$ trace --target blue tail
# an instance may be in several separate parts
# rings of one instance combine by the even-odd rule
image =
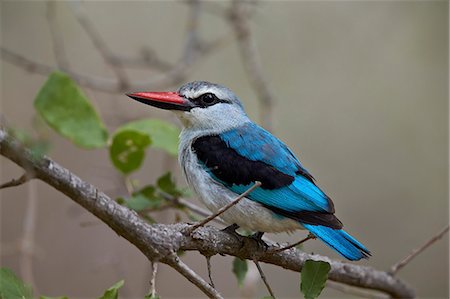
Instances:
[[[359,260],[362,258],[367,258],[371,255],[368,249],[358,241],[342,229],[337,230],[324,226],[318,225],[304,224],[302,225],[318,238],[320,239],[340,254],[346,258],[353,261]]]

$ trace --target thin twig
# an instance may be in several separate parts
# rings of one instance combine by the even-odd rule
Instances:
[[[359,297],[373,299],[387,299],[391,298],[389,295],[380,293],[376,293],[376,292],[346,285],[329,280],[327,280],[326,285],[328,287],[337,290],[341,292]]]
[[[152,298],[155,298],[156,296],[156,278],[158,267],[158,263],[156,262],[151,262],[152,270],[152,274],[150,284],[150,293]]]
[[[207,267],[208,275],[210,282],[210,284],[214,289],[215,287],[212,277],[212,273],[211,268],[212,270],[211,263],[211,256],[206,256],[205,259],[206,257]]]
[[[23,184],[27,182],[33,177],[26,173],[17,179],[13,179],[0,185],[0,189],[4,189],[6,188],[18,186]]]
[[[53,54],[55,55],[56,63],[61,70],[68,70],[70,67],[69,61],[67,58],[66,52],[64,46],[64,41],[61,34],[59,30],[60,26],[57,24],[56,15],[56,7],[57,1],[47,1],[47,20],[53,47]]]
[[[129,80],[127,75],[125,71],[119,61],[115,60],[113,55],[108,46],[101,35],[87,16],[81,5],[81,3],[77,1],[70,1],[71,6],[76,19],[87,34],[96,48],[99,52],[106,64],[108,64],[114,73],[118,80],[121,89],[128,89],[129,85]]]
[[[247,73],[251,83],[261,103],[260,107],[261,121],[265,128],[270,131],[273,129],[273,115],[274,91],[272,90],[263,70],[257,47],[252,35],[249,19],[248,1],[233,0],[232,4],[229,19],[231,25],[234,29],[240,47],[242,63]]]
[[[165,71],[158,75],[154,76],[147,80],[130,82],[126,85],[116,78],[111,78],[100,76],[95,76],[78,72],[71,69],[65,69],[64,71],[81,86],[91,89],[111,93],[121,93],[133,90],[161,89],[178,85],[184,82],[192,66],[202,58],[216,50],[221,49],[230,39],[228,34],[218,38],[210,42],[202,42],[198,36],[198,21],[200,14],[200,1],[189,1],[190,9],[187,26],[188,30],[185,43],[180,55],[180,59],[169,68],[167,63],[164,63]],[[35,73],[43,75],[48,75],[56,70],[57,68],[33,60],[0,46],[2,60],[6,61],[31,73]],[[116,56],[110,50],[108,54],[109,62],[115,65],[125,66],[127,62]],[[148,68],[153,69],[155,64],[143,63],[143,65],[148,65]],[[135,62],[129,64],[137,64],[139,59],[134,60]]]
[[[170,258],[166,263],[172,267],[207,294],[209,298],[223,298],[219,292],[208,283],[203,280],[200,276],[184,263],[183,263],[179,257],[175,255],[175,257]]]
[[[255,189],[260,186],[261,186],[261,182],[257,181],[254,184],[244,192],[238,196],[232,201],[218,210],[217,212],[209,216],[200,222],[196,224],[192,225],[188,231],[190,233],[196,230],[196,229],[205,225],[209,222],[216,218],[241,201],[241,200]]]
[[[440,231],[430,239],[420,246],[411,251],[411,253],[406,256],[401,260],[392,266],[388,272],[389,274],[394,275],[401,269],[405,266],[414,258],[421,253],[426,249],[437,241],[441,239],[449,230],[449,225],[447,225]]]
[[[41,63],[31,60],[19,54],[9,50],[1,47],[2,60],[6,61],[29,72],[33,73],[37,73],[43,75],[48,75],[56,70],[58,68]],[[102,91],[116,93],[122,90],[118,88],[116,80],[111,79],[98,76],[95,76],[78,73],[71,70],[65,70],[65,72],[81,85],[89,88]]]
[[[23,221],[22,235],[19,244],[19,252],[21,253],[20,260],[20,271],[23,279],[32,285],[35,292],[38,292],[36,281],[34,277],[33,270],[33,256],[35,248],[35,244],[34,239],[36,226],[37,216],[38,215],[37,210],[38,206],[37,201],[37,193],[36,186],[37,182],[33,181],[28,184],[28,200]]]
[[[297,242],[281,248],[277,249],[276,249],[270,252],[275,252],[273,253],[279,252],[293,248],[311,239],[316,239],[316,238],[313,234],[309,233],[307,237]]]
[[[276,298],[268,282],[262,269],[257,260],[252,261],[254,262],[259,272],[260,276],[264,283],[271,297],[275,299]]]
[[[57,1],[47,1],[47,11],[46,16],[49,27],[53,49],[54,54],[58,67],[62,70],[66,70],[70,69],[70,65],[66,53],[62,36],[59,30],[61,26],[58,26],[56,16],[57,16],[56,9]]]
[[[134,68],[139,69],[145,68],[153,70],[166,71],[172,69],[174,65],[162,59],[158,56],[154,50],[148,47],[143,47],[140,52],[140,56],[135,57],[119,55],[120,54],[111,54],[111,58],[114,63],[123,66],[130,68]]]

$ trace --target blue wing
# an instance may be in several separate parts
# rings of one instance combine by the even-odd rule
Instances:
[[[193,142],[192,147],[196,153],[199,160],[212,177],[237,194],[241,194],[257,181],[261,181],[262,185],[251,192],[247,197],[263,205],[277,215],[287,217],[298,221],[316,236],[349,260],[357,260],[368,257],[370,253],[364,246],[342,229],[342,224],[334,215],[334,207],[331,200],[314,182],[313,178],[292,153],[281,141],[260,127],[252,123],[248,123],[240,127],[217,135],[200,137]]]
[[[327,214],[332,214],[334,210],[333,203],[315,184],[312,177],[284,144],[270,133],[253,123],[249,123],[216,136],[202,136],[193,143],[193,147],[199,159],[214,178],[222,183],[235,193],[241,193],[245,191],[256,181],[262,181],[262,187],[255,189],[248,197],[268,207],[272,207],[277,210],[277,214],[284,211],[285,216],[292,217],[295,213],[308,211]]]

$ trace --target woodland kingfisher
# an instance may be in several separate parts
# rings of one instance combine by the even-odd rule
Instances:
[[[203,81],[195,81],[184,85],[176,92],[135,92],[127,95],[137,101],[159,108],[173,111],[179,118],[183,126],[180,136],[179,151],[179,162],[189,185],[209,209],[214,212],[226,205],[259,181],[261,185],[250,193],[237,204],[220,216],[226,223],[262,234],[266,232],[287,232],[299,229],[306,229],[315,237],[321,240],[340,254],[351,261],[369,257],[370,253],[366,247],[342,229],[343,223],[334,215],[335,209],[332,200],[318,187],[314,178],[302,165],[289,148],[275,136],[253,122],[247,115],[241,102],[233,92],[224,86]]]

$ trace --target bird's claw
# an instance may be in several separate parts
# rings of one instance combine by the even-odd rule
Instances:
[[[230,234],[239,234],[236,231],[239,227],[240,226],[235,223],[232,224],[221,230],[222,231],[226,232]]]
[[[252,240],[252,241],[256,242],[258,250],[267,251],[267,250],[269,247],[269,245],[262,240],[263,232],[256,232],[248,237],[248,239]]]

